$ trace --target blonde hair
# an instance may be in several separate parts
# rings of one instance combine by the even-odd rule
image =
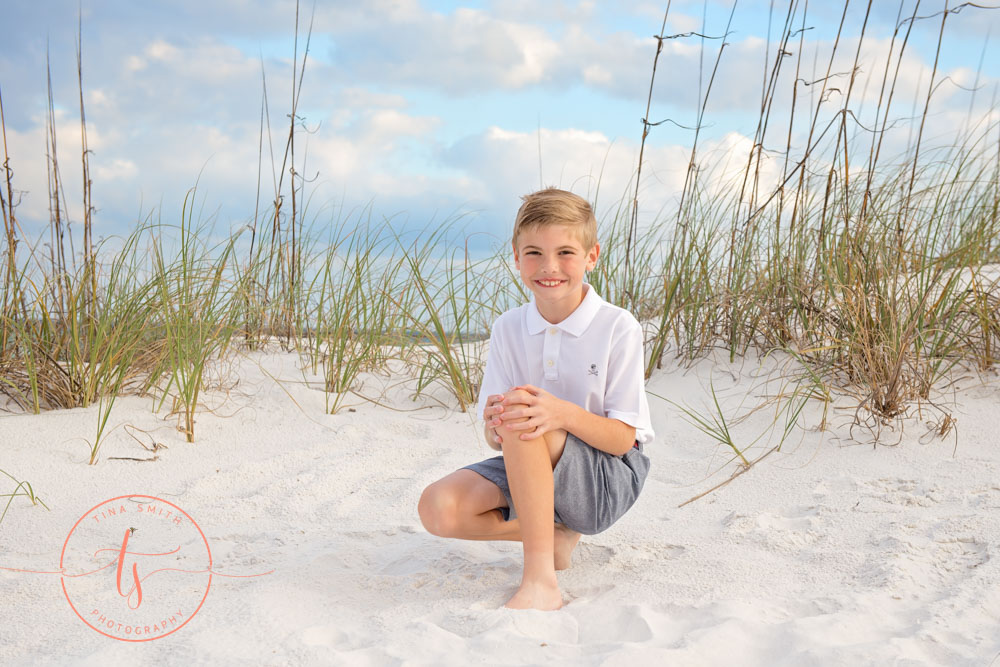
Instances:
[[[571,227],[585,250],[592,249],[597,242],[597,223],[591,206],[584,198],[570,192],[550,187],[521,197],[523,202],[516,216],[513,231],[513,241],[516,246],[518,235],[522,230],[553,225],[563,225]]]

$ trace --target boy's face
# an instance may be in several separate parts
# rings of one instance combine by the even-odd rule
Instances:
[[[569,316],[583,300],[583,281],[585,273],[593,269],[599,256],[600,247],[598,243],[586,250],[572,228],[564,225],[547,225],[521,230],[513,244],[515,263],[525,284],[534,295],[539,312],[550,322],[556,323]]]

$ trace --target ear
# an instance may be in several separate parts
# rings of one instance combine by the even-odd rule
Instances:
[[[517,247],[515,241],[512,241],[511,245],[513,250],[515,264],[515,268],[519,268],[519,256]]]
[[[596,243],[587,254],[587,261],[586,270],[589,271],[593,270],[598,260],[600,253],[600,243]]]

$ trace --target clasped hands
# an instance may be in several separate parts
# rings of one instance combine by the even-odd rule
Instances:
[[[492,431],[496,442],[502,446],[503,440],[496,430],[501,424],[513,431],[522,431],[519,436],[519,440],[529,440],[541,437],[544,433],[558,429],[565,429],[568,422],[568,407],[573,405],[539,388],[529,385],[521,385],[503,394],[488,396],[483,418]],[[526,417],[526,420],[515,423],[509,422]]]

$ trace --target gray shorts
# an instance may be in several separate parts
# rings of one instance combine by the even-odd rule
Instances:
[[[640,444],[621,456],[612,455],[590,446],[572,434],[568,434],[563,452],[553,471],[554,493],[554,520],[582,534],[592,535],[604,531],[619,519],[636,501],[646,479],[650,463]],[[463,467],[478,473],[498,486],[506,499],[509,507],[500,509],[506,522],[516,516],[507,478],[503,456],[498,456]]]

